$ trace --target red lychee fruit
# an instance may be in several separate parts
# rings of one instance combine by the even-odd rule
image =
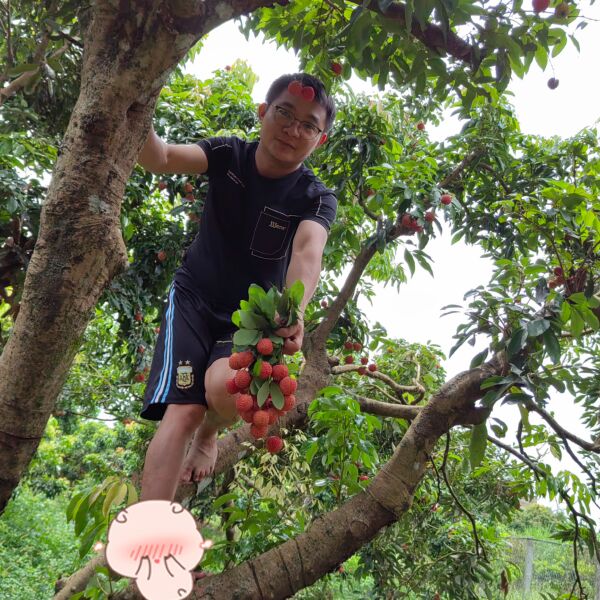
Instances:
[[[368,368],[369,371],[374,372],[377,370],[377,365],[374,363],[373,363],[369,365]]]
[[[256,439],[262,438],[266,436],[268,429],[268,425],[260,426],[258,426],[254,424],[252,424],[250,428],[250,434]]]
[[[444,194],[440,196],[440,201],[443,205],[447,205],[451,204],[452,200],[452,196],[449,194]]]
[[[134,315],[134,317],[135,321],[140,322],[143,320],[143,316],[141,312],[139,311],[137,311]]]
[[[254,425],[259,426],[257,427],[267,426],[269,421],[269,411],[262,409],[260,409],[254,413],[253,421]]]
[[[268,425],[273,425],[277,420],[279,416],[279,411],[276,409],[272,407],[268,408],[269,418]]]
[[[426,214],[425,212],[424,218],[426,222],[433,222],[435,219],[435,213],[433,212],[427,212]]]
[[[232,67],[230,65],[226,65],[225,68],[225,70],[229,72],[229,70],[230,72]]]
[[[272,373],[272,365],[267,362],[262,362],[260,370],[259,377],[264,380],[270,377]]]
[[[354,362],[354,357],[351,355],[347,355],[344,359],[345,363],[348,364],[353,364]]]
[[[559,84],[559,80],[553,77],[549,79],[547,83],[548,87],[553,90],[557,88]]]
[[[282,439],[278,436],[269,436],[266,441],[266,449],[272,454],[278,453],[282,450],[284,443]]]
[[[416,126],[419,131],[421,131],[425,129],[425,123],[423,121],[419,121]]]
[[[309,102],[313,101],[313,100],[315,96],[315,91],[313,87],[311,86],[304,86],[301,91],[301,95],[303,99]]]
[[[283,378],[279,383],[280,389],[284,396],[292,395],[296,390],[297,386],[297,382],[289,376]]]
[[[245,368],[249,367],[252,363],[254,359],[254,355],[253,355],[252,351],[248,350],[247,351],[241,352],[238,355],[239,368]]]
[[[166,251],[162,250],[159,250],[156,255],[159,262],[163,262],[167,259],[167,255]]]
[[[301,95],[302,89],[302,83],[298,80],[292,80],[294,81],[290,82],[287,89],[291,94],[297,96]]]
[[[256,347],[258,352],[263,355],[268,356],[273,353],[273,342],[268,338],[263,338],[257,343]]]
[[[354,342],[353,346],[353,350],[358,352],[361,351],[363,346],[362,345],[360,342]]]
[[[233,395],[238,393],[240,391],[238,387],[235,382],[235,379],[230,379],[225,382],[226,391],[230,394]]]
[[[250,384],[252,380],[252,377],[248,371],[243,370],[239,370],[234,377],[234,381],[239,390],[246,389]]]
[[[138,382],[142,382],[145,380],[145,376],[144,373],[140,372],[138,373],[136,373],[134,377],[134,381]]]
[[[277,364],[273,366],[271,376],[273,381],[280,382],[284,378],[288,376],[289,372],[288,367],[283,364]]]
[[[555,267],[553,270],[554,274],[558,277],[564,277],[564,273],[562,268],[560,267]]]
[[[236,401],[236,407],[239,413],[247,412],[252,410],[253,406],[253,400],[250,394],[240,394]]]
[[[362,357],[361,357],[360,361],[362,365],[367,365],[368,363],[368,357],[364,356]]]
[[[194,189],[194,187],[190,182],[186,182],[183,187],[184,192],[187,194],[193,193]]]
[[[344,344],[344,348],[348,350],[352,350],[353,348],[353,342],[349,340],[347,340]]]
[[[359,478],[360,481],[365,481],[369,480],[369,476],[367,475],[360,475]]]
[[[320,304],[323,309],[327,309],[328,308],[328,304],[327,300],[322,300]]]
[[[549,7],[550,1],[551,0],[533,0],[533,8],[534,12],[539,13],[544,11]]]
[[[146,348],[142,345],[141,345],[137,347],[137,352],[143,354],[145,352]]]
[[[360,368],[359,366],[358,373],[361,375],[365,375],[367,372],[367,368],[363,366],[361,366]]]
[[[231,354],[228,360],[229,367],[234,370],[238,370],[238,369],[242,368],[239,362],[239,353],[235,353]]]
[[[285,413],[293,409],[296,403],[296,400],[294,395],[286,395],[288,396],[284,396],[284,403],[282,409]]]
[[[158,189],[162,191],[163,190],[167,188],[167,184],[165,181],[161,180],[160,180],[157,185]]]
[[[253,418],[254,412],[251,410],[246,412],[240,413],[240,417],[246,422],[252,424],[253,422]]]
[[[402,215],[401,224],[403,227],[410,228],[412,224],[413,220],[412,216],[406,213]]]
[[[184,199],[189,202],[194,202],[195,199],[193,193],[189,193],[185,195]],[[191,219],[191,216],[190,217]]]
[[[334,74],[338,76],[342,74],[343,69],[342,65],[338,62],[332,62],[331,65],[331,69]]]

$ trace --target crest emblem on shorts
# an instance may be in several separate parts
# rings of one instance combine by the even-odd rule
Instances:
[[[193,368],[190,364],[190,361],[185,361],[185,365],[183,361],[179,361],[179,365],[177,369],[176,382],[177,388],[182,389],[187,389],[193,386],[194,382],[194,377]]]

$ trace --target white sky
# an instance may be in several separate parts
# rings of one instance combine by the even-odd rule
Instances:
[[[440,307],[449,304],[461,304],[465,292],[488,281],[491,270],[489,261],[482,259],[480,249],[462,244],[452,245],[447,234],[429,244],[426,250],[434,260],[434,279],[421,269],[401,289],[401,293],[380,286],[372,307],[367,303],[361,305],[373,322],[378,319],[393,337],[401,337],[411,342],[435,342],[447,355],[453,343],[452,336],[461,320],[459,315],[440,319]],[[600,2],[590,7],[578,2],[584,16],[595,19],[576,33],[582,51],[578,53],[571,43],[542,73],[535,62],[523,81],[515,78],[509,87],[514,94],[513,102],[523,132],[532,134],[567,137],[575,134],[584,127],[592,125],[600,118],[600,83],[598,62],[600,55]],[[262,37],[246,40],[231,21],[211,32],[194,64],[188,70],[198,77],[207,79],[215,69],[224,67],[239,58],[247,60],[259,79],[252,94],[256,103],[263,101],[270,83],[281,74],[298,71],[299,63],[293,52],[278,49],[274,43],[264,43]],[[444,365],[450,377],[468,368],[471,359],[480,348],[466,344]],[[585,433],[574,418],[573,404],[564,399],[552,402],[552,408],[561,422],[584,437]],[[439,128],[426,128],[432,139],[441,140],[459,131],[461,125],[450,116]],[[511,430],[518,420],[516,407],[500,407],[493,415],[507,421]],[[355,90],[368,92],[377,91],[368,84],[355,78],[350,82]],[[553,76],[560,80],[559,87],[553,91],[545,83]],[[569,462],[564,460],[561,467],[571,468]]]

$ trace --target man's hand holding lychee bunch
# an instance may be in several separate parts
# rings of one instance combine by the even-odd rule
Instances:
[[[289,288],[280,293],[275,287],[266,292],[259,286],[252,285],[249,290],[249,300],[241,302],[240,309],[233,314],[232,320],[240,328],[233,336],[233,352],[229,360],[230,367],[237,371],[234,378],[226,382],[227,392],[237,396],[236,403],[238,412],[243,420],[251,424],[250,434],[257,439],[266,437],[269,426],[274,424],[280,416],[294,407],[295,401],[296,380],[290,377],[284,359],[284,354],[293,354],[301,348],[304,329],[303,319],[299,312],[299,306],[304,294],[304,287],[301,281],[297,281]],[[265,441],[268,452],[277,453],[283,448],[283,442],[279,436],[271,436]]]

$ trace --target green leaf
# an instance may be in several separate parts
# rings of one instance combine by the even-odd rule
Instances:
[[[233,340],[234,345],[239,346],[250,346],[254,345],[259,342],[260,336],[260,331],[253,329],[241,329],[234,333]]]
[[[573,337],[579,337],[582,333],[585,326],[585,322],[576,306],[571,306],[571,326],[570,330]]]
[[[237,494],[235,493],[227,493],[217,498],[213,503],[213,509],[215,510],[217,509],[224,504],[232,500],[236,500],[237,498]]]
[[[473,426],[471,433],[470,444],[469,448],[470,452],[469,458],[472,471],[479,466],[484,458],[487,441],[487,431],[486,422]]]
[[[108,517],[110,511],[112,506],[118,506],[123,500],[127,492],[127,487],[126,483],[116,482],[109,487],[102,507],[102,513],[104,517]]]
[[[413,257],[410,252],[406,249],[405,248],[404,254],[404,258],[408,266],[412,276],[415,272],[415,262]]]
[[[237,311],[239,315],[240,321],[242,327],[249,330],[260,329],[267,326],[267,322],[262,316],[246,311],[241,310]]]
[[[560,344],[558,339],[556,335],[552,329],[549,329],[544,332],[543,337],[543,342],[547,353],[550,358],[554,364],[558,364],[560,360],[561,352]]]
[[[128,494],[127,505],[129,506],[138,502],[138,495],[137,491],[135,487],[132,483],[128,482],[127,484],[128,490]]]
[[[296,280],[289,289],[290,298],[294,304],[295,307],[299,307],[304,297],[305,288],[303,282],[300,280]]]
[[[269,395],[270,385],[267,379],[259,388],[257,396],[257,400],[259,407],[262,407]]]
[[[283,408],[284,402],[284,398],[283,394],[280,389],[278,383],[273,381],[271,383],[269,388],[272,402],[275,407],[280,410]]]
[[[543,334],[550,326],[550,322],[545,319],[540,319],[529,322],[527,326],[528,337],[537,337]]]
[[[69,503],[66,511],[67,523],[74,519],[77,513],[78,508],[80,507],[83,500],[86,495],[86,492],[80,492],[74,496]]]
[[[102,521],[87,532],[82,539],[79,550],[79,555],[82,559],[89,551],[94,543],[101,538],[102,534],[107,526],[105,521]]]
[[[470,366],[471,369],[475,368],[481,365],[487,356],[490,349],[486,349],[476,355],[472,360]]]
[[[316,453],[318,449],[318,443],[319,442],[315,441],[309,447],[305,455],[305,458],[306,462],[310,464]]]
[[[507,347],[507,351],[510,357],[516,355],[525,346],[527,339],[527,332],[524,328],[520,328],[515,331],[512,336],[509,342]]]

